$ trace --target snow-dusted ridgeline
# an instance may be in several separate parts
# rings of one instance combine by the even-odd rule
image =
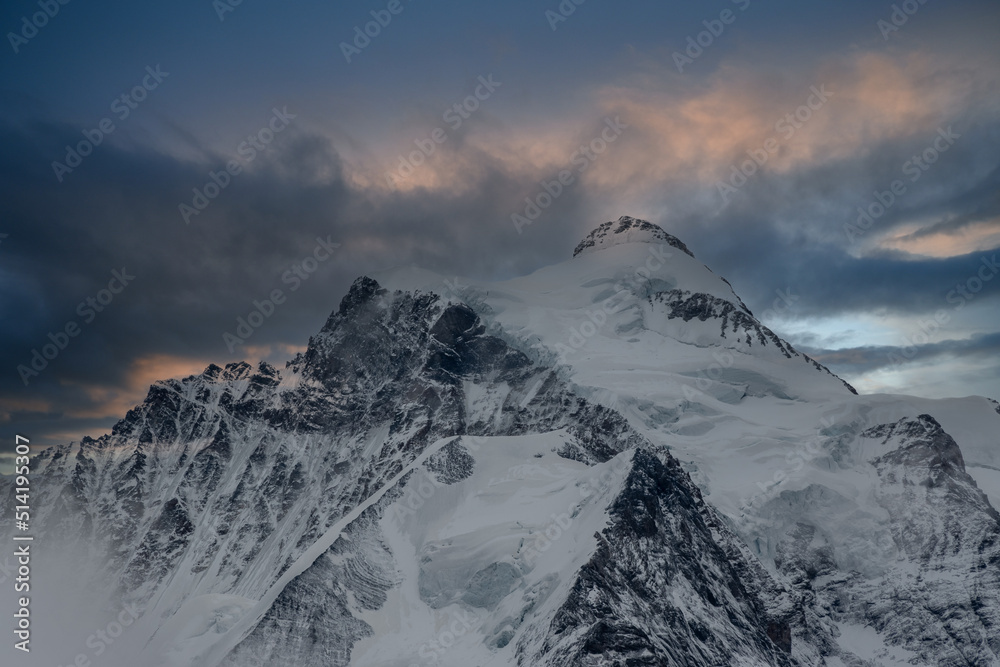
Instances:
[[[104,657],[106,664],[249,665],[742,665],[996,664],[1000,589],[996,470],[1000,470],[997,406],[986,399],[937,400],[861,395],[759,323],[726,282],[699,263],[684,244],[651,223],[624,218],[599,226],[566,262],[502,283],[450,282],[426,271],[406,269],[359,280],[302,354],[282,369],[237,364],[158,384],[107,436],[53,448],[35,458],[38,515],[51,570],[65,569],[69,553],[79,575],[58,591],[40,592],[41,600],[77,595],[100,611],[136,603],[144,613]],[[99,600],[83,597],[83,580],[105,586]],[[73,654],[40,656],[59,665]]]

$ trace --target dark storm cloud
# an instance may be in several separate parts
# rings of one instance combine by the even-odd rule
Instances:
[[[676,73],[670,54],[715,11],[643,2],[627,13],[614,4],[586,5],[554,33],[536,2],[428,7],[410,10],[354,62],[346,65],[338,46],[368,10],[336,2],[296,12],[245,3],[222,23],[205,2],[165,8],[129,3],[100,12],[68,7],[80,20],[55,22],[19,56],[3,60],[6,116],[33,119],[0,121],[0,193],[4,206],[0,255],[0,423],[5,433],[17,426],[50,443],[87,430],[102,431],[153,379],[257,354],[278,361],[318,329],[356,276],[409,262],[449,275],[494,279],[518,275],[567,258],[580,237],[600,223],[626,213],[650,219],[678,235],[760,315],[783,289],[798,296],[792,316],[850,314],[887,310],[917,314],[938,308],[950,288],[976,271],[980,253],[930,260],[870,246],[871,239],[890,230],[908,244],[967,232],[997,219],[1000,142],[990,62],[980,64],[994,37],[976,32],[954,5],[927,8],[879,59],[843,56],[845,50],[885,47],[874,21],[884,10],[856,0],[831,6],[758,3],[686,73]],[[830,71],[837,96],[818,120],[784,146],[794,159],[761,170],[722,211],[713,180],[763,139],[777,111],[793,110],[811,84],[822,84]],[[169,63],[169,86],[59,184],[51,167],[147,64]],[[395,164],[394,155],[441,123],[440,111],[469,92],[469,82],[494,71],[506,87],[445,143],[414,179],[395,191],[382,187],[382,170]],[[271,106],[286,101],[299,118],[188,225],[177,210],[237,153],[206,149],[203,137],[243,136],[265,125]],[[510,218],[569,162],[571,153],[619,111],[633,129],[519,235]],[[936,125],[953,123],[962,138],[853,245],[843,227],[901,172],[904,162],[934,139]],[[281,276],[327,238],[340,246],[250,339],[231,354],[221,337],[275,288],[289,290]],[[73,321],[80,332],[26,388],[15,370]],[[136,278],[88,325],[77,306],[98,294],[123,270]],[[939,56],[962,37],[964,69]],[[404,117],[424,124],[395,146]],[[977,26],[995,6],[974,1]],[[998,293],[993,284],[978,299],[991,304]],[[23,10],[11,7],[8,24],[16,23]],[[904,44],[927,53],[894,52]]]
[[[797,316],[830,316],[868,312],[925,313],[947,306],[946,298],[951,291],[975,278],[984,261],[993,263],[1000,249],[942,259],[902,257],[900,253],[881,253],[871,257],[853,258],[837,246],[803,245],[765,228],[753,232],[736,233],[725,242],[740,244],[718,259],[708,263],[714,267],[725,266],[727,275],[737,291],[758,315],[771,308],[778,292],[789,292],[795,297],[791,313]],[[978,299],[994,301],[1000,298],[1000,290],[987,286]]]
[[[907,346],[868,346],[830,350],[802,347],[803,351],[838,373],[856,376],[887,368],[897,369],[904,365],[934,361],[943,358],[981,360],[991,362],[1000,357],[1000,333],[978,334],[962,340],[946,340],[935,343]]]
[[[974,276],[983,258],[992,258],[997,251],[973,252],[942,258],[914,255],[887,248],[860,250],[875,237],[913,223],[940,220],[900,239],[921,238],[934,234],[953,233],[978,222],[1000,231],[1000,172],[995,155],[1000,155],[1000,124],[962,128],[961,140],[914,183],[902,171],[902,165],[921,147],[920,141],[888,141],[871,148],[869,157],[852,158],[786,174],[759,174],[715,220],[691,216],[679,223],[683,235],[708,265],[727,276],[754,311],[766,311],[775,297],[775,290],[791,289],[798,298],[796,315],[833,315],[880,310],[915,314],[938,308],[950,290]],[[866,230],[856,227],[859,206],[866,207],[875,201],[875,192],[886,192],[894,180],[904,181],[908,191]],[[982,298],[997,299],[1000,290],[987,290]],[[848,235],[848,228],[857,236],[852,240]]]
[[[419,189],[408,192],[362,191],[345,186],[340,156],[327,139],[292,128],[254,161],[253,169],[240,174],[188,225],[177,210],[180,203],[191,203],[193,187],[202,188],[234,155],[213,155],[204,163],[185,162],[157,152],[101,146],[59,184],[45,161],[80,139],[79,128],[36,123],[29,126],[2,125],[0,140],[8,149],[0,160],[0,193],[10,211],[2,249],[0,307],[10,325],[0,335],[0,392],[5,399],[5,421],[63,433],[109,422],[97,409],[108,399],[103,389],[129,386],[138,361],[158,356],[220,363],[246,355],[240,346],[231,355],[221,337],[275,289],[283,289],[288,299],[246,343],[250,346],[274,344],[303,345],[335,307],[355,276],[396,265],[414,263],[447,273],[492,278],[515,275],[569,255],[584,193],[570,189],[520,238],[508,218],[538,186],[533,174],[512,174],[488,156],[474,156],[481,166],[473,186],[460,193]],[[69,321],[80,327],[80,333],[25,387],[16,367],[31,365],[32,353],[59,337]],[[283,276],[293,264],[311,256],[319,238],[341,245],[294,293]],[[78,306],[107,288],[114,271],[135,277],[99,314]]]
[[[949,211],[942,221],[919,229],[904,237],[907,240],[915,240],[939,234],[953,234],[979,223],[988,222],[1000,229],[1000,166],[965,194],[959,210]]]

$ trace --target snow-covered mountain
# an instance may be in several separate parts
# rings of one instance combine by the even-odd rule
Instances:
[[[35,619],[38,647],[29,664],[70,664],[78,653],[106,665],[527,666],[1000,664],[1000,514],[1000,407],[984,397],[938,401],[900,396],[858,396],[851,387],[758,322],[726,281],[701,264],[681,241],[649,222],[624,217],[596,228],[566,261],[514,280],[486,284],[410,268],[359,278],[306,350],[279,370],[265,363],[210,366],[202,375],[160,383],[105,436],[52,448],[34,457],[37,591]],[[10,480],[0,482],[0,517],[13,516]]]

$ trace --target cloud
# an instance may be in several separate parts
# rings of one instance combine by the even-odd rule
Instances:
[[[975,334],[967,339],[951,340],[908,346],[868,346],[830,350],[802,347],[803,351],[835,371],[854,376],[861,376],[877,370],[889,368],[897,369],[901,366],[912,364],[925,364],[943,357],[956,358],[972,358],[992,360],[1000,357],[1000,332]]]
[[[29,413],[43,414],[52,411],[52,404],[43,398],[35,397],[10,396],[5,398],[2,404],[2,410],[0,410],[0,423],[9,423],[13,421],[14,415],[23,415]]]
[[[0,193],[11,212],[2,249],[0,308],[22,324],[0,332],[0,396],[4,398],[5,416],[44,441],[59,434],[101,431],[141,397],[152,379],[200,371],[208,363],[258,357],[277,362],[291,357],[324,322],[356,276],[411,261],[441,271],[491,278],[520,274],[558,257],[568,257],[577,238],[567,231],[582,218],[583,189],[567,191],[531,232],[530,243],[518,237],[508,218],[525,194],[538,185],[533,174],[512,173],[497,162],[484,161],[467,190],[388,192],[351,186],[338,151],[325,137],[292,127],[187,225],[177,209],[209,180],[209,171],[222,168],[229,156],[211,154],[199,163],[150,150],[103,145],[59,185],[45,161],[78,137],[78,128],[57,124],[0,122],[0,139],[7,149],[0,158]],[[232,354],[221,337],[276,289],[283,290],[287,300]],[[16,368],[30,365],[33,356],[71,323],[81,330],[25,387]],[[107,289],[114,270],[136,276],[98,312],[85,319],[79,306]],[[290,281],[290,271],[312,256],[319,238],[341,245],[305,280]]]
[[[0,255],[0,311],[21,323],[0,332],[0,390],[7,422],[33,429],[41,441],[108,427],[155,379],[241,358],[290,358],[324,322],[355,276],[410,262],[451,275],[500,280],[569,258],[578,240],[597,224],[625,213],[645,217],[683,238],[701,260],[728,278],[754,311],[767,310],[777,288],[800,294],[797,316],[888,311],[918,313],[937,308],[949,289],[974,271],[997,229],[1000,143],[995,70],[931,53],[854,51],[780,74],[763,73],[751,63],[726,63],[701,80],[656,68],[591,84],[590,94],[554,113],[543,107],[516,127],[503,122],[499,109],[485,107],[408,177],[390,187],[384,178],[403,152],[441,123],[435,115],[419,120],[411,138],[389,147],[295,123],[187,225],[178,211],[233,156],[204,150],[176,152],[107,142],[58,184],[50,166],[83,129],[65,122],[0,120],[0,193],[8,215]],[[857,244],[843,234],[859,207],[900,176],[901,165],[950,123],[964,136]],[[724,207],[715,184],[776,132],[775,123],[805,103],[814,85],[834,93]],[[610,116],[630,126],[520,235],[510,221],[562,169],[572,168],[573,153],[597,137]],[[288,300],[232,354],[221,337],[275,289],[285,290]],[[82,331],[26,388],[15,370],[72,320]],[[92,320],[82,324],[77,305],[106,288],[112,271],[125,268],[137,278]],[[312,253],[320,237],[342,246],[294,291],[282,276]],[[998,295],[995,289],[978,297],[987,303]]]
[[[201,373],[212,360],[186,358],[160,354],[153,354],[128,360],[128,369],[122,383],[108,384],[77,384],[76,386],[85,396],[88,404],[74,406],[66,412],[67,417],[90,420],[120,418],[131,408],[142,401],[148,389],[155,381],[176,378],[180,378]],[[72,387],[73,383],[66,382]]]
[[[987,220],[973,220],[968,216],[961,216],[965,219],[960,223],[950,220],[921,227],[911,230],[900,230],[894,235],[883,238],[879,243],[882,248],[898,250],[915,255],[942,258],[983,251],[1000,247],[1000,217]]]

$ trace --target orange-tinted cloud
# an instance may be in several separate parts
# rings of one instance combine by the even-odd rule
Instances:
[[[307,350],[307,346],[281,343],[275,343],[273,344],[259,345],[255,346],[251,345],[247,345],[242,348],[242,355],[248,363],[255,364],[260,361],[267,361],[273,364],[281,364],[283,367],[283,362],[289,360],[299,353],[303,353]]]
[[[149,386],[158,380],[183,377],[202,372],[209,362],[199,359],[193,359],[160,354],[134,359],[129,369],[126,381],[122,386],[90,385],[79,385],[91,404],[82,406],[68,413],[70,417],[88,419],[101,419],[124,416],[127,411],[142,401],[148,391]]]
[[[530,125],[513,128],[492,125],[468,132],[459,144],[450,138],[407,177],[395,179],[394,189],[404,192],[419,189],[458,193],[475,188],[489,168],[505,171],[514,178],[537,181],[570,166],[570,158],[579,145],[599,136],[602,118],[619,116],[630,128],[579,177],[587,186],[614,188],[621,195],[635,194],[671,181],[710,186],[728,176],[731,165],[747,159],[747,151],[761,148],[769,137],[777,140],[780,149],[767,160],[764,170],[782,173],[848,158],[862,159],[884,142],[910,137],[930,136],[970,108],[989,108],[979,97],[992,94],[997,75],[954,61],[915,52],[897,55],[863,52],[828,59],[812,70],[776,76],[744,62],[724,64],[704,83],[686,79],[662,63],[644,74],[596,88],[588,103],[556,118],[539,118]],[[399,167],[398,153],[367,163],[355,162],[352,182],[378,190],[389,190],[384,174]],[[820,107],[808,111],[808,121],[778,124],[811,100],[814,87],[831,93]]]
[[[727,177],[732,164],[749,158],[746,151],[760,149],[768,138],[775,138],[780,149],[769,157],[763,169],[782,173],[846,158],[862,158],[882,142],[903,137],[931,134],[965,108],[968,96],[978,93],[974,81],[962,76],[946,77],[942,66],[920,54],[892,57],[871,52],[829,61],[808,74],[776,80],[770,75],[762,75],[746,64],[721,67],[706,89],[680,97],[669,87],[642,89],[631,86],[612,86],[601,91],[599,99],[607,113],[619,113],[635,127],[628,152],[619,152],[597,163],[591,180],[608,184],[624,180],[642,182],[693,178],[705,184]],[[821,103],[814,90],[829,92],[828,100]],[[809,101],[814,109],[801,109]]]
[[[919,234],[907,229],[882,240],[880,246],[884,248],[899,250],[915,255],[939,258],[953,257],[1000,247],[1000,218],[964,226],[954,230],[945,230],[929,234]]]
[[[89,405],[81,407],[67,413],[69,417],[87,419],[122,418],[128,410],[142,402],[152,384],[157,381],[199,374],[211,363],[218,360],[180,357],[162,354],[155,354],[135,359],[128,370],[126,382],[122,386],[78,385],[89,401]],[[264,359],[277,364],[307,350],[305,346],[276,343],[267,345],[247,346],[242,349],[244,359],[253,365]]]
[[[44,413],[52,411],[52,405],[50,401],[37,398],[22,398],[11,396],[5,396],[2,400],[0,411],[0,423],[6,423],[10,422],[14,413],[23,413],[28,412]]]

